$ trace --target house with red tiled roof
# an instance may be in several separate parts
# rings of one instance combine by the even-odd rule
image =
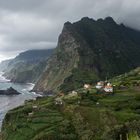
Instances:
[[[111,83],[106,83],[108,84],[104,86],[104,91],[108,93],[113,93],[113,87]]]

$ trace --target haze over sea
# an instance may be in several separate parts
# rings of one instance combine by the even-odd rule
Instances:
[[[24,101],[27,100],[32,99],[37,97],[37,95],[31,92],[29,92],[33,87],[34,85],[30,83],[25,84],[13,83],[9,81],[11,80],[4,79],[6,78],[1,75],[4,73],[0,72],[0,90],[6,89],[10,87],[12,87],[21,93],[23,93],[19,95],[9,96],[0,95],[0,127],[1,129],[2,121],[7,111],[23,104],[24,104]]]

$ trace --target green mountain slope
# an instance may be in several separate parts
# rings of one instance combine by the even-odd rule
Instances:
[[[5,71],[5,74],[4,74],[7,78],[12,80],[14,82],[35,82],[37,80],[44,70],[45,69],[48,58],[49,58],[53,51],[53,49],[49,49],[47,50],[31,50],[24,52],[20,54],[14,59],[11,61],[9,63]]]
[[[4,120],[2,129],[1,134],[2,140],[56,140],[54,139],[61,140],[121,140],[140,140],[140,112],[139,108],[140,104],[140,89],[138,92],[134,89],[120,90],[116,91],[114,95],[100,96],[96,94],[96,90],[94,88],[88,91],[83,89],[78,89],[78,95],[72,96],[66,95],[62,97],[63,104],[61,105],[55,103],[56,97],[48,97],[38,98],[37,100],[27,102],[24,106],[19,107],[8,112]]]
[[[138,87],[139,89],[140,83],[140,67],[139,67],[135,69],[130,71],[130,72],[117,76],[111,79],[110,81],[114,83],[117,87],[121,88],[122,87],[130,88],[131,87]]]
[[[35,86],[34,90],[45,91],[51,91],[49,90],[58,91],[69,91],[77,88],[83,86],[84,83],[91,83],[95,82],[100,79],[105,79],[105,77],[110,78],[129,71],[139,66],[140,66],[140,32],[132,29],[123,25],[123,24],[119,25],[110,17],[104,19],[100,19],[96,21],[92,19],[88,18],[84,18],[77,22],[73,24],[69,22],[65,23],[62,33],[60,34],[57,47],[53,56],[49,59],[47,68]]]

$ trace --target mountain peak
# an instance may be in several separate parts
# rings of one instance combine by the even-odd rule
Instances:
[[[81,18],[81,21],[96,21],[93,19],[88,17],[85,17]]]
[[[34,89],[38,91],[51,91],[49,90],[58,91],[71,91],[78,88],[83,86],[84,83],[91,83],[96,82],[99,80],[103,80],[107,77],[110,78],[123,73],[127,72],[136,67],[140,65],[140,54],[139,56],[140,50],[139,46],[140,44],[140,33],[134,30],[130,30],[130,28],[121,28],[121,26],[114,21],[112,17],[109,17],[95,21],[91,18],[85,17],[80,20],[74,23],[66,22],[63,30],[59,38],[57,48],[54,55],[49,59],[48,66],[46,70],[37,83]]]
[[[64,26],[71,25],[71,22],[68,21],[64,23]]]
[[[112,17],[107,17],[106,16],[105,21],[111,23],[115,23],[116,25],[116,23]]]

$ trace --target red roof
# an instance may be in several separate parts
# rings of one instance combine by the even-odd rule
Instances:
[[[105,88],[114,88],[111,86],[105,86]]]

